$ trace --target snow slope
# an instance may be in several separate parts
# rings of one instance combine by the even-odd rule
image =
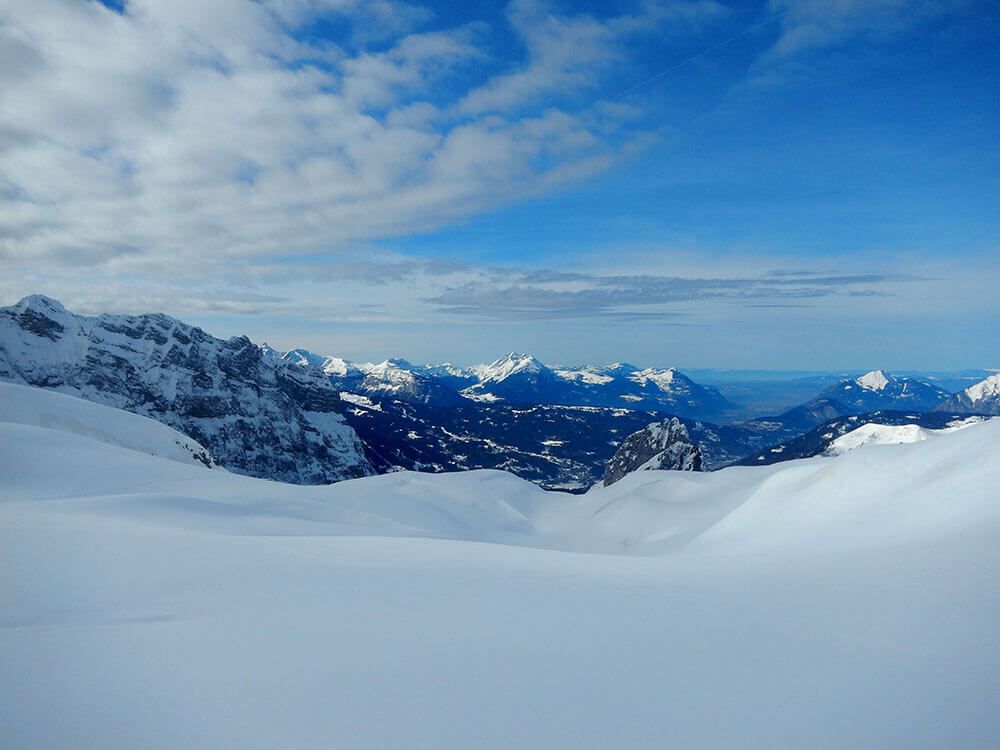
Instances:
[[[84,432],[41,425],[25,403],[16,421],[0,420],[0,675],[0,747],[63,748],[388,748],[775,748],[992,748],[1000,727],[995,701],[1000,660],[995,631],[1000,601],[995,582],[1000,571],[1000,419],[924,442],[716,473],[642,472],[580,497],[548,492],[499,471],[433,475],[402,473],[320,486],[294,486],[187,465],[116,445]],[[95,406],[113,427],[118,411]]]
[[[0,422],[40,427],[72,434],[135,451],[183,463],[215,468],[216,463],[207,450],[193,439],[157,421],[128,412],[108,408],[83,399],[55,392],[0,381]]]

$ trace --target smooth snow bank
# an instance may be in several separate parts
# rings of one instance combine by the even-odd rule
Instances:
[[[201,466],[214,466],[214,461],[207,450],[193,439],[157,421],[135,414],[107,407],[73,396],[33,387],[4,382],[0,382],[0,422],[36,426],[67,433],[174,461]]]
[[[73,748],[777,748],[993,748],[1000,729],[995,700],[1000,661],[995,631],[1000,605],[995,582],[1000,574],[1000,419],[924,442],[714,473],[644,472],[582,496],[550,493],[502,472],[427,475],[404,473],[317,487],[291,486],[190,466],[36,423],[0,422],[0,675],[0,747]]]

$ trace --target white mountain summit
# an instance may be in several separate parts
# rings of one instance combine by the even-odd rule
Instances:
[[[886,374],[883,370],[873,370],[857,378],[855,382],[863,388],[874,391],[883,391],[890,381]]]

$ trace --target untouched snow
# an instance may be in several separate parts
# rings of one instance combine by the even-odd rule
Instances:
[[[0,411],[0,675],[0,748],[665,748],[992,748],[1000,728],[995,702],[1000,659],[996,636],[1000,566],[1000,420],[987,421],[919,443],[716,473],[644,472],[579,497],[547,492],[500,471],[428,476],[403,472],[320,487],[285,485],[166,460],[80,430],[44,425],[40,415],[68,409],[59,395],[38,390],[37,399],[4,397]],[[90,404],[109,434],[121,412]]]
[[[40,427],[76,435],[123,448],[187,464],[215,467],[215,463],[206,449],[193,439],[157,421],[132,413],[106,407],[74,396],[0,381],[0,422]]]

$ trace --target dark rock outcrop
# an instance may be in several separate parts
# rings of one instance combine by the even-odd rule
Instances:
[[[605,486],[611,485],[630,473],[642,470],[663,470],[702,471],[702,457],[699,447],[692,441],[687,428],[678,418],[672,417],[661,422],[651,424],[628,437],[607,464],[603,480]]]

